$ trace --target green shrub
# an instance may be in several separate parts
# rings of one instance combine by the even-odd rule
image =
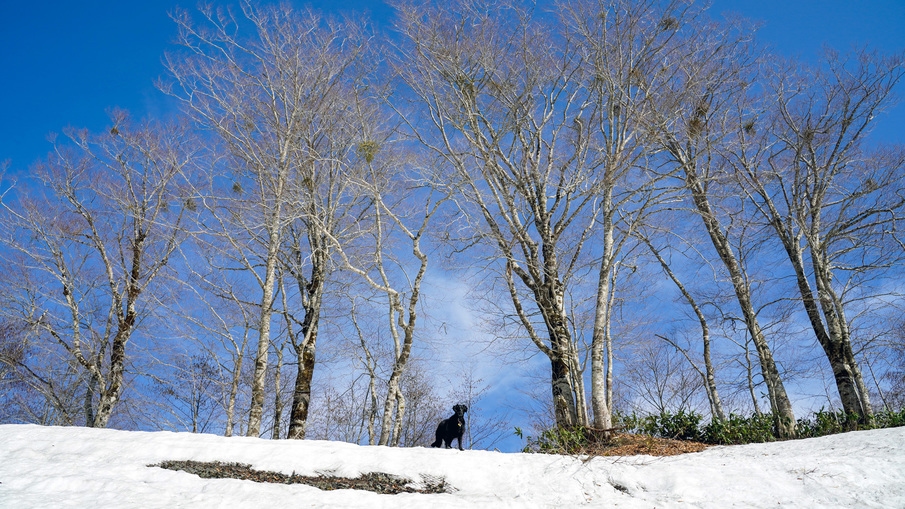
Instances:
[[[640,434],[662,438],[700,441],[700,424],[703,416],[692,411],[687,413],[683,410],[676,413],[665,412],[656,415],[640,416],[634,413],[630,414],[614,413],[613,420],[615,427],[627,433]]]
[[[735,414],[730,414],[729,418],[722,420],[711,420],[704,428],[702,434],[702,441],[711,444],[728,445],[752,443],[762,443],[776,440],[774,431],[772,414],[754,414],[749,417],[742,416]]]
[[[847,423],[851,421],[848,416],[841,410],[834,412],[821,409],[810,416],[806,418],[800,418],[797,422],[797,430],[799,438],[808,438],[824,436],[843,432],[847,430]]]
[[[540,437],[536,437],[527,436],[527,445],[523,448],[523,452],[535,452],[551,454],[577,454],[587,449],[588,442],[588,434],[586,429],[582,427],[566,428],[556,427],[542,431]],[[516,426],[516,436],[523,437],[522,430]]]
[[[667,412],[645,418],[644,422],[643,431],[649,435],[662,438],[696,441],[700,441],[701,437],[700,424],[702,420],[702,416],[694,412],[687,412],[682,410],[674,414]]]
[[[646,435],[653,437],[704,442],[708,444],[729,445],[777,441],[772,414],[754,414],[748,417],[732,414],[725,420],[714,420],[702,425],[703,417],[696,412],[683,410],[676,413],[664,412],[654,415],[640,416],[635,413],[630,414],[614,413],[613,418],[615,427],[626,433]],[[905,426],[905,408],[898,411],[881,411],[876,413],[868,424],[859,423],[856,416],[847,414],[843,411],[826,411],[822,409],[797,421],[798,438],[812,438],[861,429],[874,429]],[[591,430],[581,427],[570,428],[555,428],[543,431],[539,437],[535,438],[529,436],[524,451],[558,454],[575,454],[587,451],[596,439]],[[516,433],[521,439],[522,431],[516,427]]]
[[[883,428],[900,427],[905,426],[905,407],[898,411],[887,411],[877,412],[874,417],[874,427],[879,428]]]

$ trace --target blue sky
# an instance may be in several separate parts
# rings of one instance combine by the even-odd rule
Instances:
[[[11,159],[14,172],[23,170],[50,150],[47,133],[58,132],[67,125],[99,130],[107,124],[106,109],[121,106],[137,117],[166,113],[169,103],[154,87],[154,80],[164,72],[160,59],[175,37],[175,25],[166,14],[178,5],[193,9],[195,0],[168,0],[121,2],[91,0],[28,2],[21,0],[0,0],[0,161]],[[758,37],[782,54],[810,59],[817,55],[825,43],[841,50],[867,44],[887,52],[905,51],[905,0],[713,0],[714,12],[733,11],[765,23]],[[292,2],[331,12],[368,11],[385,24],[391,10],[382,2],[371,0]],[[881,121],[877,135],[882,142],[905,142],[905,103]],[[905,85],[898,92],[905,96]]]
[[[69,125],[99,131],[109,123],[106,110],[112,107],[126,108],[136,117],[165,115],[172,105],[154,86],[155,79],[165,72],[160,59],[171,46],[177,30],[167,13],[179,5],[192,8],[196,0],[166,0],[123,2],[84,0],[77,2],[27,2],[23,0],[0,0],[0,89],[0,161],[11,159],[13,172],[23,172],[51,149],[46,136]],[[764,23],[758,37],[780,54],[811,60],[819,55],[824,44],[843,50],[869,45],[887,53],[905,51],[905,0],[713,0],[713,12],[733,11]],[[391,10],[382,2],[365,0],[292,2],[331,12],[370,11],[384,27],[390,23]],[[878,122],[876,137],[883,142],[905,142],[905,101]],[[899,95],[905,97],[905,83],[900,84]]]

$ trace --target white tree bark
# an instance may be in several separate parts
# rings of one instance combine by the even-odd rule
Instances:
[[[259,436],[264,407],[265,387],[278,265],[282,259],[298,283],[301,312],[281,311],[297,320],[302,329],[295,346],[298,368],[288,433],[291,438],[303,438],[310,398],[310,385],[314,367],[319,314],[330,253],[323,240],[343,214],[343,173],[357,130],[349,128],[349,105],[356,101],[353,90],[364,48],[364,38],[353,23],[341,24],[325,21],[312,13],[296,13],[288,6],[260,8],[243,1],[240,12],[256,33],[245,38],[229,12],[202,8],[203,25],[197,27],[186,12],[175,16],[186,55],[169,56],[166,63],[174,82],[161,87],[181,100],[196,121],[216,134],[226,148],[236,171],[225,176],[233,181],[233,196],[216,189],[211,205],[218,224],[218,232],[228,238],[241,265],[260,288],[257,345],[247,435]],[[295,234],[282,257],[290,224]]]
[[[106,427],[122,395],[129,358],[127,345],[142,319],[157,305],[150,290],[184,236],[182,225],[188,203],[187,196],[180,196],[178,180],[184,167],[192,162],[193,150],[181,144],[192,142],[182,127],[158,125],[132,126],[124,112],[113,112],[110,132],[94,135],[70,129],[73,150],[57,145],[55,155],[35,168],[36,183],[47,191],[47,199],[20,196],[17,207],[4,203],[7,246],[22,256],[22,287],[13,292],[21,305],[4,310],[18,323],[25,323],[30,333],[52,338],[86,373],[84,409],[87,426]],[[47,281],[49,293],[33,286],[38,281]]]

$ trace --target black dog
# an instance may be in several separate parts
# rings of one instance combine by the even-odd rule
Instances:
[[[445,442],[445,447],[450,449],[453,439],[458,439],[458,450],[464,450],[462,446],[462,439],[465,427],[464,414],[469,408],[465,405],[457,405],[453,407],[455,414],[449,418],[441,421],[436,430],[436,440],[430,447],[441,447],[442,442]]]

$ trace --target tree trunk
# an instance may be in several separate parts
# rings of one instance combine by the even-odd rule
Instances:
[[[751,297],[751,293],[744,274],[737,260],[730,244],[711,208],[705,187],[699,180],[695,169],[689,167],[687,162],[683,167],[686,177],[686,184],[714,247],[728,272],[749,333],[757,351],[761,369],[761,373],[768,390],[775,430],[778,436],[784,438],[794,437],[796,424],[793,410],[768,344],[758,321]]]
[[[576,392],[574,384],[575,375],[572,371],[572,366],[576,364],[570,361],[569,356],[574,355],[571,343],[571,339],[563,306],[563,297],[557,281],[548,279],[544,283],[542,291],[537,293],[536,298],[546,323],[550,341],[551,385],[553,400],[555,420],[558,427],[569,428],[581,424],[587,424],[581,422],[576,404]]]
[[[703,374],[693,362],[692,366],[702,375],[711,410],[712,418],[716,420],[725,420],[725,414],[715,381],[715,372],[711,357],[711,345],[708,322],[702,310],[694,298],[678,278],[667,262],[646,236],[639,234],[639,238],[645,243],[651,252],[656,258],[664,271],[675,284],[697,317],[701,329],[703,349],[703,356],[705,368]]]
[[[239,349],[236,362],[233,370],[226,411],[226,424],[224,436],[229,437],[233,435],[235,408],[242,368],[241,368],[244,358],[244,349],[245,343],[243,340],[243,348]]]
[[[755,415],[762,415],[762,413],[755,389],[754,376],[754,369],[750,353],[750,337],[746,335],[744,350],[747,389],[752,401],[752,404],[754,409]]]
[[[102,428],[107,426],[113,410],[121,395],[123,386],[126,355],[125,351],[126,343],[133,331],[136,315],[134,299],[138,295],[134,287],[129,289],[130,296],[126,307],[125,316],[120,318],[119,330],[113,339],[110,358],[110,370],[109,381],[106,386],[101,390],[100,399],[96,413],[93,427]]]
[[[375,428],[376,424],[378,401],[377,391],[373,370],[369,379],[369,386],[370,404],[367,410],[367,426],[369,441],[369,445],[376,445],[376,432]]]
[[[610,351],[609,325],[611,305],[612,301],[610,280],[613,269],[613,226],[610,212],[612,208],[611,190],[606,191],[603,206],[604,210],[603,253],[599,270],[594,323],[591,347],[591,398],[593,414],[593,424],[596,429],[607,429],[612,428],[612,420],[611,409],[608,403],[608,383],[610,363],[606,363],[604,357],[604,350]]]
[[[811,257],[817,285],[818,300],[827,324],[827,329],[823,336],[817,335],[831,365],[843,409],[848,416],[855,416],[859,424],[867,424],[872,417],[869,396],[852,349],[848,329],[841,303],[831,285],[831,275],[826,260],[814,252],[816,246],[819,252],[820,242],[811,241]]]
[[[86,420],[85,427],[94,427],[95,420],[94,401],[94,395],[98,385],[99,381],[94,372],[89,371],[88,380],[84,402],[84,409]]]
[[[293,397],[288,434],[287,439],[305,439],[307,421],[311,397],[311,387],[315,362],[315,352],[317,337],[317,326],[318,318],[313,317],[308,330],[304,335],[305,339],[303,343],[296,348],[298,366]],[[308,309],[306,316],[306,322],[314,311]]]
[[[376,445],[377,439],[375,426],[377,417],[378,397],[376,383],[377,378],[376,371],[376,362],[373,358],[364,336],[357,322],[354,305],[352,313],[352,320],[358,334],[361,347],[365,355],[365,366],[368,376],[368,403],[364,405],[362,413],[362,419],[366,424],[369,445]]]
[[[378,441],[378,445],[389,445],[393,427],[393,416],[397,401],[397,394],[399,391],[397,372],[394,370],[390,377],[388,384],[387,394],[385,399],[381,425],[381,433]]]
[[[576,425],[578,421],[577,410],[573,396],[573,388],[570,371],[567,363],[561,357],[551,359],[551,384],[554,408],[554,413],[557,426],[563,428],[570,428]]]
[[[315,232],[308,232],[308,240],[311,247],[311,264],[310,281],[304,284],[304,278],[296,275],[300,293],[307,297],[303,300],[304,316],[301,329],[303,341],[294,343],[297,360],[297,370],[287,439],[304,439],[311,398],[311,387],[315,365],[316,346],[318,337],[320,312],[327,268],[328,254],[322,237]],[[296,266],[302,267],[301,249],[295,248]]]
[[[715,379],[715,370],[712,363],[711,352],[711,345],[709,333],[709,329],[702,314],[698,316],[702,323],[702,331],[703,353],[705,368],[705,385],[711,408],[712,418],[725,421],[726,417],[716,384]],[[696,312],[701,313],[695,303]]]
[[[280,426],[280,422],[282,418],[282,413],[284,404],[281,395],[281,371],[283,360],[283,353],[282,348],[276,349],[277,359],[274,369],[274,421],[272,429],[272,439],[279,439],[281,435]]]
[[[824,351],[831,367],[844,412],[849,416],[857,416],[857,423],[868,424],[872,414],[868,393],[853,353],[843,310],[831,285],[831,273],[822,255],[823,247],[819,234],[814,231],[807,238],[811,253],[811,260],[818,293],[816,299],[805,270],[803,250],[799,237],[794,234],[792,225],[788,222],[784,223],[766,190],[761,187],[757,181],[752,179],[765,207],[762,212],[767,215],[782,244],[795,273],[796,281],[805,311],[818,342]],[[814,217],[811,229],[815,230],[820,218]]]
[[[125,355],[123,342],[115,340],[111,354],[111,365],[110,380],[106,387],[100,392],[100,398],[92,427],[103,428],[107,426],[115,406],[119,399],[122,388]]]
[[[394,447],[398,447],[400,441],[406,408],[406,401],[404,395],[401,390],[397,390],[396,397],[397,400],[396,405],[396,416],[393,431],[393,437],[390,445]]]
[[[266,390],[265,383],[266,373],[270,343],[270,334],[275,282],[276,254],[275,246],[272,246],[267,261],[265,283],[262,289],[263,293],[261,304],[261,311],[259,323],[259,335],[255,361],[255,367],[253,376],[248,426],[246,436],[255,437],[259,436],[263,413],[263,409]],[[272,234],[270,242],[275,242]]]

